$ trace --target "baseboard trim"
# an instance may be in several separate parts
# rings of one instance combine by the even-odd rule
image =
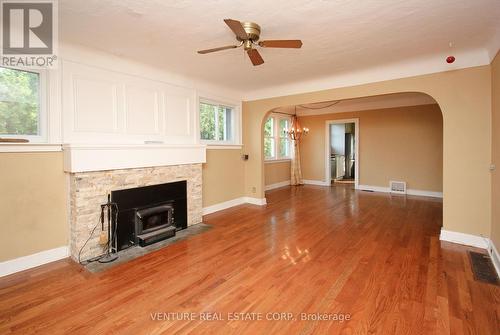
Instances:
[[[1,277],[32,268],[45,264],[69,257],[69,250],[68,246],[64,246],[56,248],[29,255],[6,261],[0,263],[0,277]]]
[[[389,187],[373,186],[369,185],[365,185],[359,184],[361,185],[358,185],[357,189],[364,191],[369,191],[385,193],[390,193],[390,189]]]
[[[498,276],[500,277],[500,255],[496,247],[491,239],[484,237],[475,235],[449,231],[441,229],[440,240],[453,243],[480,248],[482,249],[486,249],[491,259],[496,271]]]
[[[237,198],[231,200],[216,204],[203,208],[202,213],[203,215],[207,215],[213,213],[233,207],[247,203],[262,206],[267,204],[266,198],[241,197]]]
[[[256,205],[263,206],[267,204],[267,202],[266,198],[258,198],[248,197],[244,197],[245,201],[245,203],[252,204]]]
[[[421,196],[439,198],[443,198],[443,192],[427,191],[423,190],[407,189],[406,195]],[[358,185],[357,189],[362,190],[377,192],[386,193],[391,193],[389,187],[374,186],[368,185]]]
[[[268,185],[265,186],[265,189],[266,191],[271,190],[282,187],[289,186],[291,184],[291,180],[286,180],[288,181],[285,181]]]
[[[443,241],[455,243],[489,250],[490,244],[490,239],[480,236],[469,234],[451,231],[441,229],[440,238]]]
[[[488,251],[488,254],[489,252],[493,264],[496,270],[498,276],[500,277],[500,255],[494,244],[492,240],[490,240]]]
[[[421,196],[439,198],[443,198],[443,193],[441,192],[429,191],[421,190],[407,189],[407,195]]]
[[[236,206],[240,205],[245,203],[245,199],[244,197],[240,197],[240,198],[233,199],[231,200],[216,204],[203,208],[202,213],[204,215],[210,214],[216,212]]]
[[[308,180],[304,179],[303,182],[304,184],[308,185],[325,186],[330,186],[331,184],[327,182],[320,180]]]

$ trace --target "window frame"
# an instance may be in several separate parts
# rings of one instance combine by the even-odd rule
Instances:
[[[4,66],[0,66],[2,68],[19,71],[34,73],[38,74],[39,82],[39,87],[38,91],[39,95],[39,103],[38,126],[38,135],[6,134],[0,134],[0,138],[15,139],[25,139],[30,142],[24,144],[37,143],[48,143],[48,118],[47,105],[48,101],[47,97],[48,87],[48,78],[46,70],[40,69],[18,67],[18,68]]]
[[[204,98],[199,98],[198,102],[197,115],[197,120],[198,128],[197,126],[198,140],[203,144],[217,146],[232,145],[236,145],[237,141],[238,132],[236,128],[237,108],[235,105],[231,104]],[[231,111],[231,119],[230,123],[231,127],[231,132],[228,140],[210,140],[201,138],[200,111],[200,105],[203,103],[212,105],[217,107],[217,112],[221,108],[229,108]],[[218,137],[219,131],[219,121],[217,116],[215,119],[215,133]],[[227,137],[227,127],[224,127],[224,136]],[[224,113],[224,119],[227,117]]]
[[[289,122],[289,126],[291,126],[292,120],[292,116],[286,116],[282,114],[271,113],[266,120],[265,124],[271,118],[273,118],[273,136],[270,137],[265,135],[263,132],[263,142],[267,138],[273,138],[275,143],[274,148],[274,157],[266,157],[264,152],[264,162],[272,162],[289,161],[292,159],[293,151],[292,153],[293,148],[292,141],[289,137],[288,142],[289,149],[288,147],[289,156],[280,156],[280,141],[286,137],[281,136],[280,129],[280,120],[286,120]]]

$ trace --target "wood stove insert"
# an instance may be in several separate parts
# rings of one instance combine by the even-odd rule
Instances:
[[[117,204],[118,210],[116,232],[116,246],[118,251],[128,248],[135,245],[145,246],[165,239],[174,236],[176,231],[187,228],[187,181],[180,181],[169,183],[135,188],[113,191],[111,193],[111,201]]]

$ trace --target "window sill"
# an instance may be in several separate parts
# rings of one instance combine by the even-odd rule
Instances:
[[[32,143],[15,143],[17,144],[9,143],[0,143],[0,153],[4,153],[27,152],[58,152],[62,151],[62,145],[60,144]]]
[[[291,159],[289,158],[287,159],[282,159],[266,160],[263,162],[266,164],[271,164],[280,163],[291,162]]]
[[[207,144],[207,148],[208,150],[217,149],[241,149],[242,147],[242,145],[236,144]]]

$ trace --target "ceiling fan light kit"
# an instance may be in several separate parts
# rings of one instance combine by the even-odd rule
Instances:
[[[259,41],[260,38],[261,28],[258,24],[251,22],[241,22],[237,20],[229,19],[225,19],[224,21],[236,36],[236,40],[240,42],[238,45],[232,45],[197,51],[200,54],[205,54],[225,50],[237,48],[243,46],[243,47],[254,66],[260,65],[265,62],[256,48],[256,46],[270,48],[301,48],[302,44],[302,40],[275,40]]]

